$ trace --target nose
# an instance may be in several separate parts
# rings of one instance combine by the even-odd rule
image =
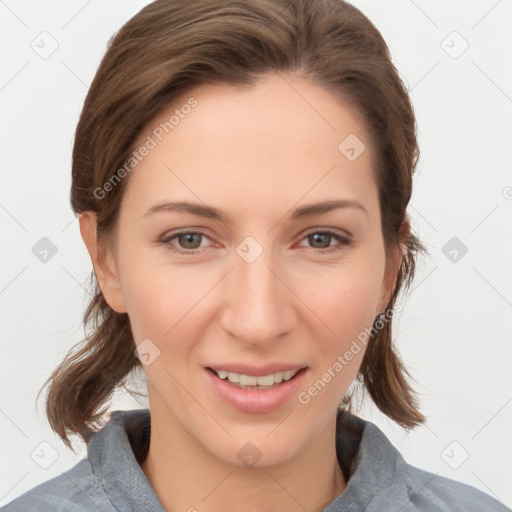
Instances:
[[[297,318],[296,311],[294,305],[297,301],[292,292],[293,286],[286,282],[286,275],[274,262],[272,256],[264,251],[255,262],[249,263],[240,258],[235,259],[234,267],[224,279],[222,325],[225,330],[240,341],[254,348],[266,346],[273,343],[279,338],[293,331]]]

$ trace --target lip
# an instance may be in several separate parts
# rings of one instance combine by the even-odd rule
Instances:
[[[302,368],[291,380],[284,381],[275,388],[262,390],[254,389],[243,389],[234,385],[227,380],[220,379],[211,369],[205,368],[204,370],[211,386],[219,398],[229,405],[242,412],[259,414],[272,412],[282,406],[294,396],[303,383],[309,368],[299,367]],[[280,371],[279,369],[268,372],[268,367],[259,370],[263,372],[259,376]],[[288,369],[297,369],[297,367],[290,367],[288,364]],[[235,367],[240,369],[240,365]]]
[[[283,372],[293,370],[293,371],[308,367],[305,365],[293,365],[285,363],[274,363],[259,367],[242,364],[218,364],[220,365],[213,364],[208,366],[208,368],[241,374],[249,376],[264,376],[279,372]]]

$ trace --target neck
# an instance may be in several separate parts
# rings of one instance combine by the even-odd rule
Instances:
[[[229,464],[215,457],[200,444],[167,410],[162,414],[151,410],[151,437],[148,455],[141,467],[166,511],[182,510],[192,512],[237,512],[241,510],[249,512],[270,511],[294,511],[299,509],[320,511],[335,499],[346,487],[346,482],[337,460],[335,448],[335,422],[317,440],[295,457],[280,464],[262,467],[242,467]]]

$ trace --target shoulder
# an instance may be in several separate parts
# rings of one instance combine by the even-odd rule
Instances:
[[[143,459],[148,448],[150,431],[150,415],[148,409],[129,411],[114,411],[108,414],[108,422],[92,433],[87,442],[87,457],[65,472],[31,489],[2,508],[0,512],[25,512],[31,510],[42,512],[78,512],[94,510],[105,512],[114,512],[118,510],[143,510],[139,503],[143,500],[148,511],[148,499],[152,500],[154,511],[158,509],[159,502],[137,461]]]
[[[495,498],[469,485],[417,468],[406,463],[404,472],[408,497],[415,510],[426,511],[434,510],[456,512],[510,512],[509,508]]]
[[[67,471],[31,489],[1,508],[1,512],[26,512],[30,510],[36,510],[40,512],[80,512],[93,510],[114,511],[99,480],[92,470],[89,460],[84,459]]]
[[[510,512],[510,509],[497,499],[469,485],[421,469],[409,464],[382,431],[374,423],[350,414],[344,413],[339,415],[337,427],[337,449],[340,466],[348,475],[347,487],[331,507],[325,510],[331,512],[342,510],[364,510],[368,512],[398,511],[403,512]]]

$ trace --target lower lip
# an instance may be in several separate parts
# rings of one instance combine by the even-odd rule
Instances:
[[[304,380],[308,368],[300,370],[291,380],[284,381],[274,388],[262,390],[254,389],[243,389],[234,385],[227,380],[220,379],[212,370],[206,369],[205,370],[215,391],[223,401],[235,408],[243,412],[252,413],[266,413],[274,411],[280,407],[296,394]]]

